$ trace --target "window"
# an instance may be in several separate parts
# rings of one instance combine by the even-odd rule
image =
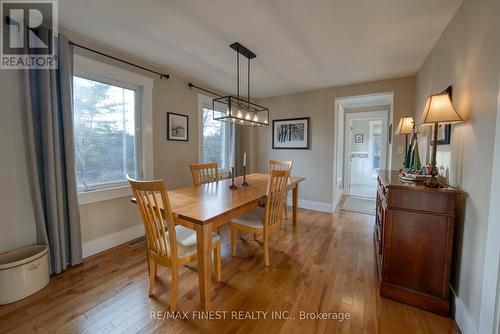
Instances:
[[[200,130],[199,160],[204,163],[213,162],[218,162],[220,171],[229,171],[231,166],[231,127],[230,123],[213,120],[213,113],[210,98],[199,94],[200,110]]]
[[[98,201],[127,196],[131,193],[126,180],[127,175],[139,178],[152,177],[152,97],[153,79],[78,55],[74,55],[74,71],[73,84],[75,163],[77,184],[80,205]]]
[[[78,76],[74,76],[73,84],[74,112],[74,126],[76,169],[77,186],[80,191],[92,190],[126,184],[126,174],[135,177],[139,174],[138,157],[140,145],[140,136],[136,136],[136,126],[139,122],[137,103],[139,91]]]

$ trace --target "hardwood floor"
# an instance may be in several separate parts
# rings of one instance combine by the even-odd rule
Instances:
[[[86,259],[84,263],[52,278],[48,286],[36,294],[19,302],[0,307],[0,333],[113,333],[158,332],[247,333],[251,332],[286,333],[459,333],[454,321],[408,306],[379,297],[377,285],[373,238],[374,217],[342,211],[331,214],[299,209],[298,223],[295,228],[289,220],[271,237],[270,266],[264,267],[262,247],[250,234],[244,235],[244,240],[237,243],[237,257],[231,259],[229,223],[220,229],[223,236],[222,254],[223,258],[222,283],[213,283],[213,310],[228,311],[225,320],[199,320],[193,318],[199,308],[198,279],[195,264],[182,269],[180,275],[178,310],[188,312],[188,320],[153,319],[151,311],[168,311],[170,275],[167,268],[159,268],[155,296],[149,299],[145,249],[143,245],[132,248],[123,245]],[[266,320],[233,320],[231,311],[289,311],[294,320],[275,320],[268,313]],[[349,312],[350,320],[299,320],[300,312]],[[264,315],[253,312],[254,317]]]

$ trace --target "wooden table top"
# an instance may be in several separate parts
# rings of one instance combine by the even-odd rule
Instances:
[[[237,210],[253,202],[257,202],[266,196],[267,186],[269,175],[256,173],[245,176],[249,186],[245,187],[240,187],[234,190],[228,189],[232,179],[225,179],[215,182],[168,191],[168,194],[174,215],[179,218],[201,225],[211,222],[230,212]],[[289,189],[294,188],[297,184],[306,179],[303,177],[296,177],[292,176],[290,179]],[[242,183],[242,177],[235,178],[235,184],[238,185]],[[135,197],[131,200],[135,203]]]

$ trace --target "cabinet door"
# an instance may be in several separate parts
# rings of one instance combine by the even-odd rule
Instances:
[[[431,295],[443,297],[448,297],[449,265],[453,228],[453,219],[446,216],[396,210],[389,210],[385,220],[383,268],[383,280],[399,286],[420,291]]]

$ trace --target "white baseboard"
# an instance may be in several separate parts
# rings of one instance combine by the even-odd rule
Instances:
[[[300,199],[298,201],[298,207],[301,208],[318,211],[332,213],[334,208],[332,204],[330,203],[319,202]],[[292,198],[288,196],[287,202],[290,207],[292,204]]]
[[[139,224],[111,234],[106,235],[97,239],[84,243],[82,247],[83,253],[83,258],[87,257],[111,248],[124,243],[131,240],[144,236],[144,228],[142,224]]]
[[[456,294],[452,288],[452,302],[454,306],[453,309],[453,315],[456,322],[462,334],[477,334],[479,333],[478,329],[479,327],[475,320],[474,320],[469,312],[461,300]]]

